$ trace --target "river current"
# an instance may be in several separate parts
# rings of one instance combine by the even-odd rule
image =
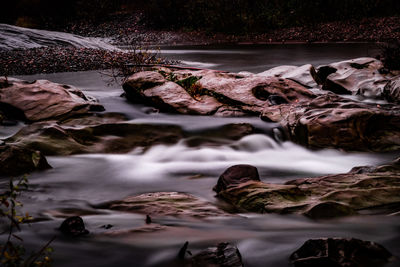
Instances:
[[[175,191],[188,193],[221,206],[225,205],[214,197],[212,189],[221,173],[230,166],[237,164],[251,164],[258,168],[263,182],[280,183],[300,177],[310,177],[347,172],[355,166],[374,165],[391,161],[396,154],[352,153],[332,149],[310,150],[290,142],[281,140],[272,133],[277,125],[264,122],[257,118],[222,118],[176,115],[149,112],[149,107],[130,103],[120,96],[123,91],[119,85],[107,86],[107,77],[96,71],[85,72],[46,74],[19,77],[27,80],[42,79],[77,86],[87,94],[98,98],[108,112],[123,112],[133,123],[176,124],[189,131],[213,129],[232,122],[244,122],[253,124],[261,133],[247,136],[237,141],[227,141],[217,146],[189,147],[183,141],[171,146],[158,145],[144,152],[137,149],[127,154],[89,154],[64,157],[47,157],[53,169],[42,172],[34,173],[29,176],[30,188],[21,198],[25,209],[41,221],[25,227],[21,234],[28,248],[39,248],[55,234],[59,237],[52,243],[54,266],[176,266],[174,260],[181,246],[187,241],[192,252],[223,242],[230,242],[239,247],[245,266],[290,266],[288,257],[308,239],[322,237],[353,237],[377,242],[383,245],[396,256],[400,257],[400,225],[398,217],[376,216],[353,217],[324,221],[313,221],[299,215],[247,214],[227,219],[216,218],[205,221],[197,221],[174,218],[156,219],[156,222],[168,226],[167,230],[150,233],[132,233],[120,236],[104,236],[101,226],[111,224],[114,230],[122,230],[145,225],[145,215],[105,211],[83,216],[87,227],[92,232],[89,236],[74,240],[60,236],[56,229],[62,222],[61,218],[52,217],[51,209],[76,209],[93,211],[90,205],[148,192]],[[181,60],[183,65],[232,71],[247,71],[257,73],[279,65],[300,65],[310,63],[316,66],[350,58],[376,55],[376,47],[366,44],[329,44],[299,45],[284,45],[208,47],[171,47],[160,49],[162,54],[172,59]],[[10,128],[0,127],[0,138],[11,135],[23,125]]]

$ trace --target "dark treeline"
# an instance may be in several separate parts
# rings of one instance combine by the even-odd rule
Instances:
[[[184,28],[190,30],[198,29],[227,32],[258,32],[273,28],[302,25],[323,22],[381,16],[395,16],[400,15],[400,0],[394,0],[215,0],[211,1],[207,0],[56,0],[7,0],[3,5],[1,18],[2,22],[13,23],[28,26],[60,25],[77,20],[85,20],[97,22],[104,20],[110,14],[118,11],[133,12],[140,10],[144,12],[147,22],[157,28],[180,29]]]
[[[391,16],[400,14],[400,0],[249,0],[216,0],[212,1],[202,0],[195,0],[191,1],[183,0],[149,0],[147,6],[147,14],[153,14],[152,20],[155,26],[163,26],[180,28],[185,27],[191,29],[209,29],[217,31],[234,32],[242,32],[247,31],[254,32],[263,31],[267,29],[291,26],[296,26],[331,21],[354,19],[376,16]]]

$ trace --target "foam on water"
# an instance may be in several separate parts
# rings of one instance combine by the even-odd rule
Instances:
[[[134,150],[130,154],[120,155],[110,155],[98,154],[77,156],[86,158],[90,157],[101,158],[117,166],[119,172],[118,177],[123,179],[146,180],[155,180],[180,174],[194,173],[209,174],[221,173],[225,169],[236,164],[250,164],[259,168],[290,173],[306,173],[310,175],[319,175],[348,172],[354,166],[378,164],[384,160],[373,155],[364,153],[346,153],[335,150],[328,150],[312,151],[290,142],[278,143],[269,136],[261,134],[253,134],[245,137],[228,145],[195,147],[188,147],[184,141],[174,145],[157,145],[144,152],[139,149]]]

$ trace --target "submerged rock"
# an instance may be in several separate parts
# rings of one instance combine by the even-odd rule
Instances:
[[[344,267],[348,266],[357,267],[372,267],[383,266],[394,259],[391,253],[382,246],[376,243],[353,238],[349,239],[339,238],[322,238],[320,239],[311,239],[305,242],[302,247],[293,253],[290,258],[295,267],[312,267],[321,266]]]
[[[240,175],[236,177],[236,182],[230,183],[229,186],[222,187],[217,185],[214,189],[217,193],[218,197],[223,199],[239,210],[254,212],[265,213],[273,212],[278,213],[296,213],[303,214],[314,219],[327,219],[337,217],[353,215],[366,210],[372,210],[376,207],[381,206],[389,206],[385,213],[390,214],[398,211],[398,205],[391,206],[393,210],[390,209],[391,205],[396,204],[400,202],[400,167],[398,160],[389,165],[380,166],[375,168],[357,168],[345,174],[331,175],[314,178],[306,178],[293,180],[282,185],[265,183],[257,180],[245,179],[241,181]],[[221,184],[226,180],[222,175],[217,184]]]
[[[287,128],[291,140],[306,146],[316,148],[325,148],[330,147],[348,150],[369,151],[394,151],[400,149],[400,107],[395,105],[379,105],[368,103],[364,103],[344,98],[330,93],[328,94],[319,96],[308,103],[303,103],[266,107],[263,112],[261,118],[267,121],[279,122]]]
[[[38,151],[11,145],[0,145],[0,176],[13,176],[25,174],[37,170],[43,170],[51,168],[46,159],[42,154],[42,153]]]
[[[104,107],[98,103],[96,100],[85,95],[78,89],[72,86],[59,84],[44,80],[38,80],[33,82],[29,82],[12,78],[8,78],[7,86],[0,86],[0,107],[7,116],[7,112],[14,116],[16,112],[21,114],[19,119],[25,119],[30,122],[35,121],[39,121],[53,119],[62,119],[81,114],[85,114],[91,111],[103,111]],[[0,83],[5,84],[5,78],[0,78]]]
[[[128,78],[123,87],[127,96],[131,101],[138,102],[143,102],[154,106],[162,110],[184,114],[207,115],[232,116],[255,115],[260,113],[265,105],[273,105],[276,104],[269,100],[270,96],[276,96],[281,98],[285,103],[289,103],[312,99],[314,96],[307,88],[291,80],[282,78],[258,75],[242,75],[209,70],[199,70],[195,71],[187,70],[172,71],[164,68],[162,70],[137,73]]]
[[[167,216],[192,217],[193,218],[203,218],[219,216],[231,216],[207,202],[185,193],[173,192],[156,192],[154,193],[149,193],[128,197],[122,200],[113,201],[93,206],[96,208],[116,210],[121,211],[144,214],[152,217]]]

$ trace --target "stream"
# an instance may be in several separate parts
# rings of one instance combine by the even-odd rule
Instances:
[[[38,249],[56,234],[56,240],[52,243],[54,266],[176,266],[175,258],[185,241],[189,241],[189,250],[194,253],[220,242],[230,242],[239,248],[245,266],[291,266],[288,257],[308,239],[322,237],[352,237],[380,243],[396,256],[400,258],[400,224],[397,216],[359,216],[323,221],[314,221],[299,215],[247,214],[230,218],[214,218],[203,221],[178,218],[156,218],[153,222],[168,226],[165,231],[131,233],[117,236],[104,235],[103,225],[111,224],[114,230],[123,230],[145,225],[145,216],[113,211],[95,212],[91,205],[149,192],[172,191],[188,193],[224,208],[224,203],[215,198],[212,189],[221,173],[227,168],[236,164],[250,164],[256,166],[263,181],[273,183],[281,183],[301,177],[311,177],[348,172],[355,166],[376,165],[394,160],[395,154],[351,153],[332,149],[310,150],[288,141],[281,140],[275,133],[276,124],[263,122],[258,118],[225,118],[177,115],[151,112],[152,108],[142,105],[129,103],[121,96],[122,88],[118,85],[107,86],[107,77],[97,71],[45,74],[18,77],[26,80],[43,79],[76,86],[86,94],[96,97],[108,112],[117,112],[125,114],[131,123],[170,124],[180,125],[184,130],[195,132],[211,130],[230,123],[249,123],[259,130],[257,134],[247,136],[237,141],[225,141],[217,146],[189,147],[182,141],[174,145],[157,145],[146,151],[136,149],[127,154],[89,154],[64,157],[58,156],[47,157],[49,164],[54,168],[43,172],[32,173],[29,177],[30,189],[20,197],[25,209],[40,221],[24,227],[20,235],[28,248]],[[161,48],[161,54],[171,59],[180,60],[182,65],[231,71],[247,71],[257,73],[279,65],[300,65],[308,63],[316,66],[350,58],[376,55],[377,48],[369,44],[319,44],[307,45],[289,44],[287,45],[248,46],[178,47]],[[57,230],[63,219],[54,216],[50,211],[56,209],[71,209],[92,211],[92,214],[82,216],[91,234],[77,240],[61,236]],[[10,136],[24,125],[10,127],[0,126],[0,139]],[[1,182],[0,187],[5,187],[7,182]]]

